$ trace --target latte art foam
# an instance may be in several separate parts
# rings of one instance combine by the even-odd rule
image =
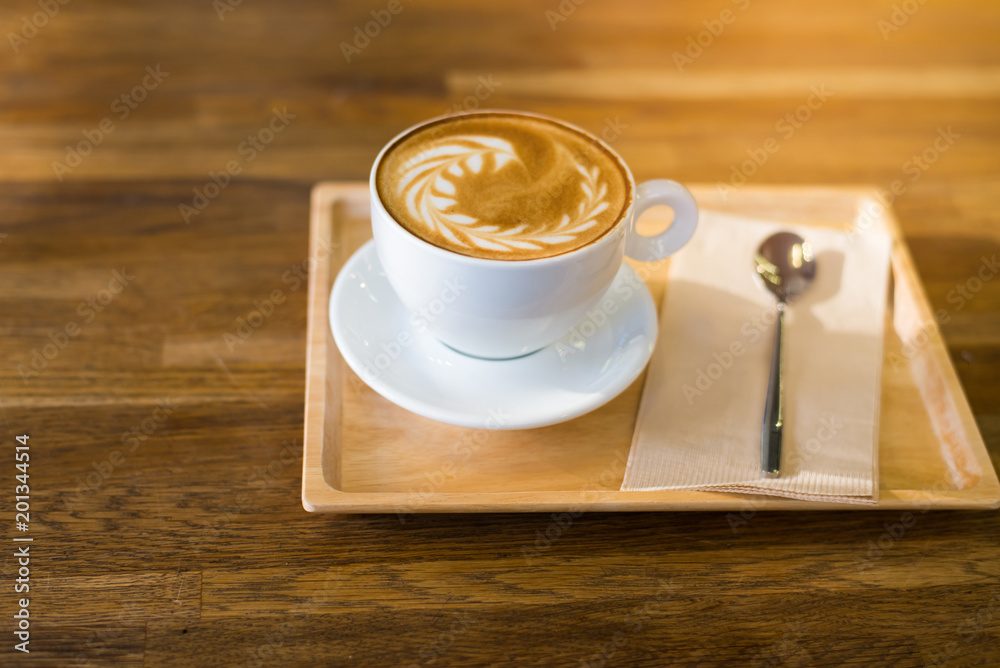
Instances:
[[[594,138],[554,121],[526,115],[490,112],[449,118],[423,126],[389,147],[376,172],[376,187],[380,199],[394,219],[415,235],[439,247],[470,256],[504,260],[524,260],[558,255],[586,245],[606,234],[625,214],[632,200],[631,183],[619,159]]]

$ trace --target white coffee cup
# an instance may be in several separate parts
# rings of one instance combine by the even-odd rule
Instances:
[[[555,256],[514,261],[470,257],[435,246],[410,233],[391,216],[379,197],[376,186],[376,172],[388,149],[399,139],[437,118],[405,130],[386,145],[375,160],[370,178],[372,228],[378,255],[387,277],[402,303],[412,312],[412,323],[418,331],[424,327],[442,342],[460,352],[481,358],[504,359],[526,355],[554,343],[576,325],[608,290],[626,255],[640,261],[656,261],[671,255],[685,245],[696,230],[698,211],[694,198],[681,184],[668,180],[649,180],[636,187],[631,171],[624,168],[634,196],[626,212],[607,233],[586,246]],[[645,210],[662,204],[674,209],[674,220],[666,230],[654,236],[641,236],[634,227]],[[548,119],[583,133],[615,155],[608,146],[589,133],[564,122]]]

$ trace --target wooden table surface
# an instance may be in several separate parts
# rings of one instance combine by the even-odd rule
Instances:
[[[1,664],[23,666],[173,665],[516,666],[740,665],[981,666],[1000,665],[1000,517],[994,512],[933,512],[906,519],[898,512],[749,513],[744,524],[722,514],[592,514],[579,517],[537,558],[522,556],[556,521],[549,515],[396,516],[314,517],[300,506],[308,192],[318,179],[364,179],[380,145],[413,122],[453,110],[483,106],[528,109],[563,118],[609,137],[641,179],[664,176],[691,183],[868,184],[899,190],[893,202],[931,302],[948,315],[941,331],[995,463],[1000,459],[1000,280],[993,280],[1000,235],[1000,5],[985,0],[806,3],[772,0],[661,3],[594,0],[477,3],[394,0],[350,3],[213,0],[143,3],[18,0],[5,5],[0,108],[0,407],[5,463]],[[30,530],[14,529],[15,436],[30,434]],[[283,299],[248,339],[237,335],[239,323],[277,290]],[[30,655],[15,650],[15,611],[30,596]],[[19,548],[30,545],[30,594],[16,593]],[[200,202],[198,194],[227,168],[240,173]],[[780,149],[760,158],[769,137]]]

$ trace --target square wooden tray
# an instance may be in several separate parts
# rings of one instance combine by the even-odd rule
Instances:
[[[367,387],[343,362],[328,325],[328,302],[332,283],[345,260],[371,236],[367,183],[318,183],[312,196],[310,253],[315,262],[310,276],[302,502],[307,511],[334,513],[486,512],[681,510],[935,508],[995,508],[1000,506],[1000,486],[892,213],[880,211],[873,217],[860,215],[874,206],[873,191],[860,188],[744,187],[722,199],[712,185],[690,188],[702,208],[797,223],[860,229],[868,225],[881,226],[893,235],[893,283],[884,350],[879,446],[879,503],[875,507],[701,491],[619,491],[645,374],[616,399],[596,411],[560,425],[523,431],[472,430],[438,423],[401,409]],[[657,305],[665,289],[665,266],[648,281]]]

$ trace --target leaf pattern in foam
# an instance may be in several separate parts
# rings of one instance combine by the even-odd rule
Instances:
[[[547,233],[525,236],[526,223],[505,229],[488,221],[482,221],[456,210],[457,189],[453,180],[465,177],[467,173],[479,174],[488,163],[495,173],[509,162],[521,162],[513,146],[502,138],[479,135],[457,135],[420,153],[405,164],[398,186],[411,217],[426,224],[432,230],[460,248],[477,248],[501,252],[512,252],[516,250],[541,250],[546,247],[574,241],[582,233],[597,224],[596,216],[608,208],[606,184],[601,182],[598,168],[587,169],[579,164],[575,167],[582,177],[581,186],[584,196],[575,215],[564,214],[559,223],[545,227]]]

